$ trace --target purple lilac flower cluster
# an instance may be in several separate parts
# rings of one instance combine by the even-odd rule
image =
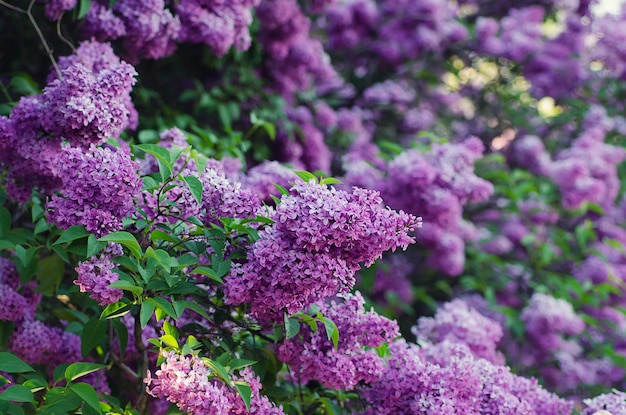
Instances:
[[[384,373],[379,380],[363,388],[361,395],[369,406],[363,413],[368,415],[379,414],[496,414],[517,415],[528,414],[543,415],[570,414],[574,404],[561,399],[542,388],[535,379],[528,379],[513,375],[508,367],[494,364],[484,359],[475,359],[471,351],[465,344],[452,342],[448,340],[438,344],[429,345],[423,349],[399,339],[390,346],[390,356]]]
[[[73,9],[76,5],[78,1],[76,0],[47,0],[45,7],[45,14],[48,19],[52,20],[56,20],[60,19],[64,12]]]
[[[377,380],[383,369],[383,361],[374,349],[390,342],[399,335],[399,329],[396,321],[380,316],[373,311],[365,312],[363,296],[357,291],[355,294],[344,294],[330,300],[315,303],[324,317],[328,318],[335,323],[339,332],[339,340],[336,348],[320,326],[314,333],[308,325],[301,324],[301,329],[298,336],[284,341],[278,348],[278,358],[289,365],[293,371],[292,376],[297,383],[305,384],[311,380],[316,380],[326,387],[333,389],[351,390],[360,382],[372,382]]]
[[[427,261],[429,265],[450,275],[457,275],[462,272],[464,264],[464,239],[475,238],[462,218],[462,206],[468,203],[482,201],[488,198],[494,190],[492,184],[477,177],[473,171],[473,162],[481,157],[484,147],[478,138],[471,138],[461,143],[455,144],[434,144],[428,153],[423,153],[417,150],[407,150],[388,163],[382,173],[371,166],[357,174],[351,173],[351,169],[365,165],[351,162],[345,164],[348,185],[350,177],[356,177],[360,181],[371,184],[373,189],[379,189],[383,198],[391,207],[413,213],[419,213],[424,219],[424,226],[417,239],[420,244],[431,251]],[[363,177],[367,171],[372,178]]]
[[[237,50],[247,50],[251,43],[248,27],[252,22],[252,8],[258,5],[261,0],[183,0],[175,4],[175,10],[182,23],[179,42],[203,43],[209,46],[217,56],[222,56],[234,45]]]
[[[418,58],[427,53],[435,53],[444,49],[449,44],[463,40],[468,36],[467,30],[456,20],[457,6],[445,0],[431,0],[423,2],[413,2],[405,0],[388,0],[377,2],[362,0],[351,0],[327,7],[325,27],[329,36],[328,45],[329,50],[337,53],[348,52],[358,46],[374,53],[381,61],[395,66],[405,61]]]
[[[131,160],[129,152],[121,148],[105,147],[99,148],[92,146],[87,153],[79,148],[65,147],[58,159],[57,175],[62,179],[62,189],[59,194],[52,195],[46,206],[49,219],[62,229],[75,225],[84,225],[87,230],[100,236],[122,229],[122,219],[130,216],[135,212],[134,200],[138,197],[141,187],[138,171],[138,164]]]
[[[266,53],[265,68],[266,75],[275,89],[291,102],[296,92],[309,88],[314,81],[320,82],[335,79],[337,76],[320,41],[311,37],[309,33],[311,23],[309,18],[305,16],[296,0],[263,0],[256,10],[256,16],[260,22],[261,26],[258,38]]]
[[[483,358],[496,365],[504,364],[504,357],[496,350],[497,346],[503,335],[502,327],[496,322],[484,316],[469,306],[462,299],[456,299],[445,304],[438,309],[434,317],[421,317],[412,329],[413,334],[417,337],[418,343],[430,343],[437,344],[448,340],[452,342],[466,344],[476,359]]]
[[[277,136],[274,146],[276,150],[276,156],[280,161],[291,164],[296,168],[311,171],[317,171],[330,172],[332,158],[332,154],[330,150],[324,142],[324,134],[315,124],[314,116],[308,108],[302,106],[297,108],[287,108],[286,113],[290,121],[297,125],[293,139],[286,131],[280,130]]]
[[[0,257],[0,320],[7,321],[16,322],[24,320],[33,320],[35,311],[41,299],[41,294],[34,291],[34,282],[27,283],[20,288],[20,280],[19,275],[13,263],[10,259]]]
[[[67,140],[72,146],[88,149],[90,145],[99,145],[111,137],[116,137],[131,124],[133,111],[129,93],[134,82],[134,68],[116,57],[109,45],[84,41],[72,56],[59,59],[59,65],[63,79],[56,79],[51,75],[50,82],[41,95],[23,97],[13,109],[9,118],[0,117],[0,166],[7,170],[6,184],[9,197],[22,202],[29,199],[33,188],[49,193],[63,185],[59,173],[60,159],[63,155],[61,143]]]
[[[609,411],[610,414],[616,415],[626,413],[626,393],[615,389],[613,392],[600,395],[593,398],[584,400],[584,402],[587,407],[580,415],[593,415],[597,413],[604,415],[601,411]]]
[[[94,38],[101,42],[123,38],[123,43],[126,53],[126,58],[132,62],[136,62],[141,58],[159,59],[171,55],[176,48],[176,41],[179,37],[181,29],[180,19],[172,14],[165,6],[165,0],[118,0],[111,9],[108,1],[100,0],[93,2],[83,24],[83,36],[88,39]]]
[[[385,251],[399,247],[405,248],[415,240],[407,234],[420,224],[417,218],[402,212],[398,213],[382,206],[382,200],[377,192],[356,188],[350,193],[311,182],[307,183],[299,181],[291,188],[289,196],[282,198],[281,202],[269,216],[275,223],[259,231],[259,239],[250,246],[245,264],[235,264],[226,280],[227,303],[235,305],[250,303],[250,314],[262,320],[281,318],[283,310],[292,313],[305,309],[314,302],[329,296],[349,291],[355,283],[354,275],[363,262],[368,267]]]
[[[240,182],[230,180],[221,172],[208,166],[205,170],[199,177],[199,179],[203,185],[202,203],[201,207],[203,211],[201,216],[203,221],[207,224],[212,223],[220,224],[220,218],[230,217],[233,218],[248,218],[255,217],[261,205],[261,203],[256,193],[249,189],[242,186]]]
[[[258,379],[248,367],[241,372],[241,379],[247,382],[252,390],[250,413],[246,409],[243,401],[233,388],[227,386],[219,380],[207,365],[197,355],[185,356],[179,355],[173,352],[163,352],[164,361],[153,377],[149,371],[145,380],[147,393],[158,398],[166,398],[170,402],[175,403],[181,410],[193,415],[230,414],[284,415],[281,407],[277,407],[264,396],[260,395],[261,384]]]
[[[124,294],[121,289],[108,287],[110,284],[119,280],[118,274],[113,271],[116,266],[111,260],[113,257],[122,255],[122,248],[117,244],[109,244],[106,250],[98,256],[95,256],[86,261],[80,262],[76,268],[77,278],[73,283],[79,286],[81,292],[87,292],[91,293],[90,297],[94,299],[101,305],[106,305],[114,303],[120,300]]]
[[[48,86],[44,90],[42,96],[45,108],[41,116],[43,130],[51,136],[59,136],[72,144],[86,149],[92,144],[98,145],[104,143],[108,138],[117,138],[124,129],[136,127],[135,114],[130,95],[137,74],[131,65],[119,59],[114,53],[110,45],[93,41],[82,42],[73,55],[58,59],[63,79],[54,79],[55,73],[51,73]]]

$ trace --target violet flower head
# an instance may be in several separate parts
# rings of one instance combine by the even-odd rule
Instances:
[[[122,229],[122,218],[130,217],[135,211],[134,201],[139,194],[141,185],[137,172],[138,164],[131,160],[128,151],[120,148],[97,148],[93,146],[86,152],[79,148],[64,147],[58,168],[58,176],[64,181],[60,193],[52,196],[47,204],[48,218],[63,229],[76,225],[84,225],[87,230],[101,236]]]
[[[600,395],[583,401],[586,406],[587,406],[581,414],[582,415],[593,415],[597,411],[604,410],[609,412],[614,415],[618,415],[626,413],[626,393],[618,390],[613,390],[612,392]]]
[[[299,336],[286,340],[278,349],[278,358],[292,367],[294,380],[304,384],[311,380],[316,380],[326,387],[333,389],[342,389],[351,390],[360,382],[375,382],[383,371],[383,361],[373,349],[391,341],[399,335],[399,329],[396,322],[376,314],[373,310],[366,313],[364,307],[364,300],[360,293],[341,295],[331,300],[316,303],[322,315],[335,323],[339,332],[339,341],[336,349],[323,328],[313,332],[309,326],[302,324]]]
[[[76,270],[78,275],[78,279],[74,281],[74,284],[79,285],[81,292],[87,292],[91,293],[90,297],[96,300],[102,306],[115,303],[123,297],[123,291],[118,288],[113,288],[109,287],[110,284],[119,280],[119,275],[112,271],[116,266],[111,260],[111,255],[106,253],[99,256],[95,256],[86,261],[80,262]]]
[[[573,335],[580,334],[585,328],[585,324],[581,318],[577,316],[571,304],[562,299],[557,299],[549,295],[539,293],[535,293],[531,298],[529,303],[520,316],[525,325],[526,333],[529,339],[537,346],[546,351],[556,351],[561,345],[562,339],[564,335]]]
[[[181,410],[194,415],[227,414],[244,414],[248,413],[242,399],[233,389],[228,387],[217,378],[197,355],[184,356],[169,352],[163,352],[165,359],[160,368],[156,371],[154,377],[149,371],[145,380],[147,393],[158,398],[165,398],[170,402],[175,403]],[[246,368],[240,372],[240,376],[234,376],[235,380],[243,380],[250,386],[252,394],[250,401],[250,413],[262,415],[285,415],[281,407],[277,407],[264,396],[260,395],[261,384],[259,380],[250,369]]]
[[[413,334],[417,336],[418,342],[429,342],[437,344],[446,340],[467,345],[476,359],[483,358],[495,364],[504,364],[504,357],[496,350],[497,346],[503,335],[502,327],[496,322],[484,316],[469,306],[463,300],[457,299],[442,305],[433,318],[422,317],[418,320],[418,324],[411,329]]]
[[[234,304],[251,303],[250,313],[261,320],[279,318],[284,310],[291,314],[305,308],[317,300],[349,291],[355,283],[354,274],[364,264],[368,267],[387,250],[394,250],[398,247],[405,248],[415,240],[409,235],[418,225],[418,219],[403,212],[395,212],[381,205],[381,200],[377,192],[356,188],[350,193],[318,184],[299,181],[291,188],[289,196],[284,197],[270,216],[275,223],[258,231],[260,238],[254,242],[247,253],[247,263],[235,264],[226,280],[227,303]]]
[[[252,8],[258,4],[261,0],[233,0],[227,1],[217,0],[183,0],[175,4],[176,12],[181,21],[180,42],[203,43],[210,47],[217,56],[221,57],[233,46],[239,50],[247,50],[251,44],[251,40],[248,27],[252,22]]]
[[[77,0],[47,0],[45,7],[45,14],[48,19],[53,20],[57,20],[61,17],[64,12],[72,9],[77,5]]]
[[[64,79],[54,79],[55,73],[51,74],[49,83],[42,93],[45,110],[42,114],[41,124],[44,131],[53,136],[62,137],[73,145],[87,149],[91,144],[102,145],[108,138],[117,138],[125,128],[130,127],[134,110],[130,98],[130,93],[135,82],[136,73],[133,67],[116,56],[109,45],[93,41],[81,43],[74,55],[59,59],[59,66]]]

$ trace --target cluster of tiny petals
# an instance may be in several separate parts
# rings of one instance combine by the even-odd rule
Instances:
[[[626,393],[618,390],[613,390],[612,392],[600,395],[583,401],[586,407],[580,415],[587,415],[602,414],[602,410],[615,415],[626,413]]]
[[[121,289],[108,287],[110,284],[119,280],[119,275],[112,271],[116,266],[111,260],[110,255],[102,254],[103,255],[93,257],[86,261],[80,262],[76,270],[78,278],[73,282],[80,287],[80,291],[91,293],[90,297],[97,301],[101,305],[106,305],[114,303],[120,300],[124,294]]]
[[[122,38],[126,58],[133,63],[138,61],[142,58],[157,59],[167,57],[175,51],[181,28],[181,21],[166,8],[165,0],[119,0],[109,9],[109,2],[105,0],[98,0],[93,3],[83,23],[83,37],[88,38],[95,38],[100,41],[110,41],[115,39]]]
[[[135,82],[136,71],[131,65],[119,59],[113,52],[110,45],[92,41],[81,43],[75,54],[59,60],[62,78],[52,80],[44,90],[42,96],[46,110],[42,113],[42,126],[48,134],[62,137],[73,145],[88,148],[90,144],[101,144],[111,137],[118,137],[123,130],[130,126],[131,114],[134,110],[130,98],[130,93]]]
[[[73,9],[77,4],[77,0],[47,0],[45,7],[45,16],[51,20],[58,20],[62,15],[66,11]]]
[[[202,202],[201,206],[204,211],[203,221],[206,223],[220,223],[220,218],[228,217],[235,218],[248,218],[255,217],[257,212],[261,206],[260,200],[256,193],[248,188],[244,188],[240,182],[227,179],[225,174],[211,167],[207,166],[206,170],[198,177],[203,186]]]
[[[456,144],[434,144],[430,152],[424,153],[417,150],[405,151],[380,169],[380,177],[371,181],[379,189],[384,201],[395,209],[402,209],[410,213],[422,216],[424,220],[424,226],[417,236],[417,242],[432,252],[427,260],[429,265],[450,275],[457,275],[462,272],[464,264],[464,248],[466,239],[471,239],[464,231],[466,224],[462,217],[462,208],[467,203],[485,200],[492,194],[493,190],[491,183],[476,176],[473,170],[474,161],[480,157],[484,148],[479,139],[475,136]]]
[[[314,81],[320,81],[336,79],[337,75],[320,41],[311,37],[309,31],[311,23],[309,19],[302,11],[296,0],[263,0],[257,9],[255,15],[261,23],[261,30],[259,34],[259,41],[270,58],[265,63],[267,73],[275,89],[290,101],[297,90],[303,90],[311,86]]]
[[[520,316],[525,325],[526,334],[531,341],[543,350],[552,351],[557,350],[561,344],[562,335],[573,335],[580,334],[585,328],[585,324],[581,318],[576,314],[571,304],[562,299],[557,299],[549,295],[540,293],[535,293],[531,298],[529,304],[522,312]]]
[[[416,336],[419,342],[441,343],[445,340],[466,344],[472,352],[476,358],[483,358],[495,364],[502,364],[504,360],[503,356],[496,351],[497,345],[503,335],[502,327],[496,322],[487,318],[469,306],[463,300],[457,299],[442,305],[433,318],[422,317],[418,320],[418,324],[411,329]]]
[[[241,372],[242,380],[246,381],[252,390],[250,413],[246,409],[243,401],[237,393],[213,376],[211,371],[197,355],[186,356],[179,355],[173,352],[163,352],[164,361],[153,377],[149,371],[144,381],[147,385],[146,389],[149,394],[158,398],[165,398],[170,402],[174,403],[183,411],[192,415],[233,414],[284,415],[282,409],[269,402],[266,396],[260,396],[260,382],[249,368]]]
[[[341,295],[327,302],[316,302],[322,315],[335,323],[339,332],[338,346],[335,348],[323,329],[319,329],[313,333],[309,326],[303,324],[297,337],[286,340],[278,349],[278,358],[289,365],[294,372],[294,379],[303,384],[311,380],[319,381],[323,385],[332,389],[352,389],[360,382],[372,382],[377,380],[383,369],[383,360],[372,350],[364,347],[374,348],[390,342],[400,334],[397,323],[379,315],[373,311],[365,312],[363,297],[358,293]]]
[[[57,172],[63,183],[61,192],[52,196],[47,204],[48,216],[56,225],[64,229],[74,225],[84,225],[87,230],[98,235],[103,235],[122,229],[122,219],[131,216],[134,211],[134,201],[140,191],[140,180],[137,173],[139,164],[131,160],[129,152],[121,148],[92,147],[86,152],[79,148],[65,147],[61,156]]]
[[[41,295],[34,291],[34,282],[30,282],[19,288],[20,280],[19,275],[13,263],[10,259],[0,257],[0,320],[15,322],[34,318],[35,311],[41,299]]]
[[[248,27],[252,22],[252,8],[258,5],[260,0],[183,0],[175,4],[176,12],[182,23],[180,38],[180,42],[201,43],[207,44],[217,56],[222,56],[233,46],[239,50],[247,50],[251,43]]]
[[[252,190],[265,202],[271,202],[271,196],[279,197],[281,192],[273,185],[276,184],[285,188],[290,188],[290,182],[295,182],[298,178],[294,171],[281,164],[276,161],[265,161],[260,164],[253,167],[248,171],[247,175],[242,178],[242,184],[247,188]]]
[[[312,182],[308,183],[299,181],[291,188],[289,196],[284,197],[269,217],[276,223],[259,231],[260,239],[253,244],[247,254],[247,262],[233,267],[231,274],[226,280],[227,301],[231,304],[251,303],[251,313],[260,318],[278,317],[283,310],[293,313],[306,308],[312,303],[326,297],[349,291],[355,283],[354,275],[363,262],[368,267],[387,250],[394,250],[398,247],[405,248],[415,240],[409,235],[418,225],[419,221],[414,216],[384,208],[377,192],[356,188],[350,193]]]

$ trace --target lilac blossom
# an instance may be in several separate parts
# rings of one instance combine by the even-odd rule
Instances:
[[[113,288],[109,287],[110,284],[119,280],[119,276],[113,271],[116,266],[111,260],[112,255],[105,253],[99,256],[95,256],[88,260],[79,263],[76,269],[78,279],[73,282],[80,287],[80,291],[91,293],[90,297],[97,301],[101,305],[113,304],[121,299],[123,295],[123,291],[118,288]]]
[[[336,348],[320,326],[314,333],[308,325],[302,324],[299,335],[291,339],[286,339],[278,349],[277,357],[291,367],[294,380],[302,384],[315,379],[327,388],[351,390],[360,382],[372,382],[377,380],[383,369],[383,362],[374,349],[387,343],[399,336],[399,329],[396,322],[380,316],[372,310],[366,313],[364,306],[364,300],[360,293],[354,294],[345,294],[324,302],[315,303],[324,317],[334,321],[339,332],[338,344]]]
[[[600,395],[593,398],[583,400],[586,406],[587,406],[581,414],[582,415],[594,415],[598,411],[605,410],[614,415],[618,415],[626,413],[626,393],[618,390],[613,390],[612,392]]]
[[[304,15],[296,0],[263,0],[256,10],[256,17],[260,20],[261,28],[258,39],[268,56],[264,65],[264,69],[274,89],[283,95],[288,101],[292,101],[296,92],[310,88],[313,82],[338,78],[320,41],[311,37],[309,33],[311,21]]]
[[[382,207],[380,198],[377,192],[356,188],[350,193],[313,183],[299,181],[291,188],[290,195],[282,198],[281,202],[269,216],[275,223],[260,230],[258,240],[252,244],[247,254],[247,262],[233,265],[230,275],[226,277],[227,302],[234,305],[250,303],[250,313],[261,320],[277,318],[283,310],[292,313],[305,309],[312,303],[325,297],[349,291],[355,284],[354,275],[363,262],[368,267],[385,251],[399,247],[406,248],[414,239],[407,234],[418,226],[418,219],[402,212],[398,213]]]
[[[194,415],[225,414],[247,414],[243,401],[233,388],[229,387],[219,380],[207,365],[197,355],[185,356],[179,355],[173,352],[163,352],[164,361],[153,376],[149,371],[145,380],[147,393],[158,398],[166,398],[170,402],[175,403],[181,410]],[[264,396],[259,395],[261,384],[250,369],[246,368],[242,371],[241,378],[246,381],[252,390],[250,413],[262,415],[284,415],[282,408],[277,407]]]
[[[176,3],[175,8],[177,15],[181,22],[180,42],[203,43],[209,46],[216,55],[221,57],[233,46],[239,50],[247,50],[251,43],[248,27],[252,22],[252,16],[251,11],[253,7],[257,6],[260,0],[183,0]]]
[[[77,5],[77,0],[47,0],[45,7],[45,14],[48,19],[52,20],[56,20],[60,19],[64,12],[72,9]]]
[[[129,217],[135,212],[134,201],[139,194],[141,184],[137,173],[139,165],[130,159],[130,154],[121,148],[97,148],[92,146],[87,153],[78,148],[65,147],[60,157],[57,172],[63,183],[61,192],[52,196],[46,206],[50,220],[63,229],[76,225],[84,225],[87,230],[101,236],[122,229],[122,219]]]
[[[549,295],[538,293],[534,293],[528,305],[522,312],[520,316],[525,325],[526,334],[531,342],[544,351],[556,351],[560,346],[564,335],[576,335],[581,333],[585,329],[585,325],[583,321],[575,312],[571,304],[562,299],[557,299]]]
[[[60,136],[74,145],[87,148],[92,144],[101,144],[110,138],[116,138],[123,130],[131,125],[131,116],[134,109],[130,100],[130,93],[135,82],[136,73],[133,67],[116,56],[109,45],[93,41],[81,43],[74,55],[58,60],[63,78],[52,80],[44,90],[42,96],[45,108],[42,117],[42,129],[52,136]]]
[[[484,316],[469,306],[463,300],[457,299],[442,305],[433,318],[421,317],[412,329],[413,334],[417,336],[418,342],[425,342],[438,343],[448,340],[467,345],[476,359],[483,358],[495,364],[504,364],[504,357],[496,350],[497,346],[503,335],[502,327],[496,322]]]

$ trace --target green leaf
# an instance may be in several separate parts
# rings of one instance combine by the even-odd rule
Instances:
[[[339,180],[333,177],[328,177],[321,180],[320,183],[324,185],[340,184],[343,183]]]
[[[290,339],[294,337],[299,333],[300,329],[300,325],[299,321],[295,318],[291,317],[285,319],[285,333],[286,339]]]
[[[80,397],[83,401],[93,409],[97,411],[98,414],[102,414],[100,407],[98,395],[92,386],[86,383],[80,383],[70,385],[70,390]]]
[[[155,250],[151,247],[146,248],[146,257],[154,258],[157,262],[168,274],[171,270],[171,258],[169,254],[164,250],[160,249]],[[148,282],[150,281],[145,281]]]
[[[98,239],[99,241],[108,242],[115,242],[123,245],[129,249],[135,257],[139,260],[142,255],[142,251],[140,246],[135,237],[131,233],[124,231],[119,231],[107,235]]]
[[[94,363],[86,362],[79,362],[71,364],[65,369],[64,376],[67,382],[71,382],[76,379],[104,368],[106,367],[106,365]]]
[[[29,388],[22,385],[13,385],[8,387],[5,391],[0,394],[0,400],[10,401],[17,402],[32,402],[35,400],[33,394]]]
[[[83,19],[87,14],[91,6],[91,0],[80,0],[80,4],[79,8],[78,19]]]
[[[35,370],[33,368],[16,356],[11,353],[5,352],[0,352],[0,371],[11,373],[17,373],[32,372]]]
[[[131,292],[136,295],[138,296],[142,294],[144,290],[142,287],[136,285],[132,285],[132,283],[126,280],[120,280],[114,282],[110,284],[109,285],[110,288],[115,288],[120,289]]]
[[[123,302],[117,302],[107,306],[100,315],[100,319],[111,319],[120,317],[130,312],[131,305]]]
[[[10,211],[6,208],[4,207],[0,207],[0,236],[4,236],[8,234],[11,226],[11,215]]]
[[[248,412],[250,412],[250,404],[252,392],[250,387],[246,382],[242,381],[236,381],[234,383],[245,405]]]
[[[152,144],[144,144],[140,145],[134,145],[133,147],[151,155],[155,157],[159,163],[160,170],[162,168],[161,174],[163,182],[167,178],[171,176],[173,167],[170,157],[169,151],[165,148],[158,145]]]
[[[201,205],[202,201],[203,187],[202,183],[197,177],[193,176],[184,176],[183,179],[189,188],[192,194],[199,205]]]
[[[154,297],[156,298],[150,298],[146,300],[149,302],[153,302],[157,309],[161,310],[167,315],[175,319],[179,318],[178,317],[175,311],[172,306],[168,301],[163,298],[159,297]]]
[[[63,232],[60,236],[54,243],[53,245],[61,244],[62,243],[69,242],[86,237],[91,234],[85,230],[84,226],[80,225],[76,225],[72,226]]]
[[[120,356],[123,360],[128,343],[128,329],[120,319],[112,321],[115,332],[117,337],[120,350]]]
[[[58,255],[54,254],[43,258],[38,261],[38,265],[36,275],[39,283],[37,287],[37,291],[45,295],[51,296],[56,292],[59,287],[65,273],[65,264],[61,258]]]
[[[317,184],[317,177],[313,174],[307,171],[294,171],[294,173],[304,181],[308,183],[309,182],[312,180],[314,180]]]
[[[141,304],[140,315],[140,323],[142,328],[145,328],[153,314],[156,306],[154,302],[146,301],[145,301]]]
[[[324,324],[329,341],[330,340],[332,340],[333,345],[336,350],[338,346],[339,334],[339,333],[338,329],[335,323],[330,319],[326,317],[321,317],[321,320]]]
[[[91,257],[98,254],[100,251],[107,247],[108,243],[99,241],[95,235],[91,234],[88,238],[87,249],[86,257]]]
[[[257,363],[257,361],[248,360],[244,359],[234,359],[229,362],[228,362],[227,366],[232,370],[236,370],[244,367],[252,365]]]
[[[179,348],[179,345],[177,339],[173,336],[169,334],[166,334],[158,338],[168,346],[173,347],[177,349]]]
[[[81,353],[84,357],[87,354],[106,337],[107,323],[99,319],[96,318],[89,321],[84,325],[83,330],[81,334]]]
[[[217,273],[212,269],[208,267],[204,266],[201,266],[196,268],[189,273],[194,274],[198,274],[206,276],[221,284],[225,284],[221,277],[217,275]]]
[[[223,366],[219,362],[212,360],[208,358],[202,358],[203,362],[223,381],[228,385],[231,386],[232,382],[229,374]]]
[[[150,235],[150,240],[152,241],[156,241],[161,240],[176,243],[180,242],[180,238],[160,230],[154,230]]]

